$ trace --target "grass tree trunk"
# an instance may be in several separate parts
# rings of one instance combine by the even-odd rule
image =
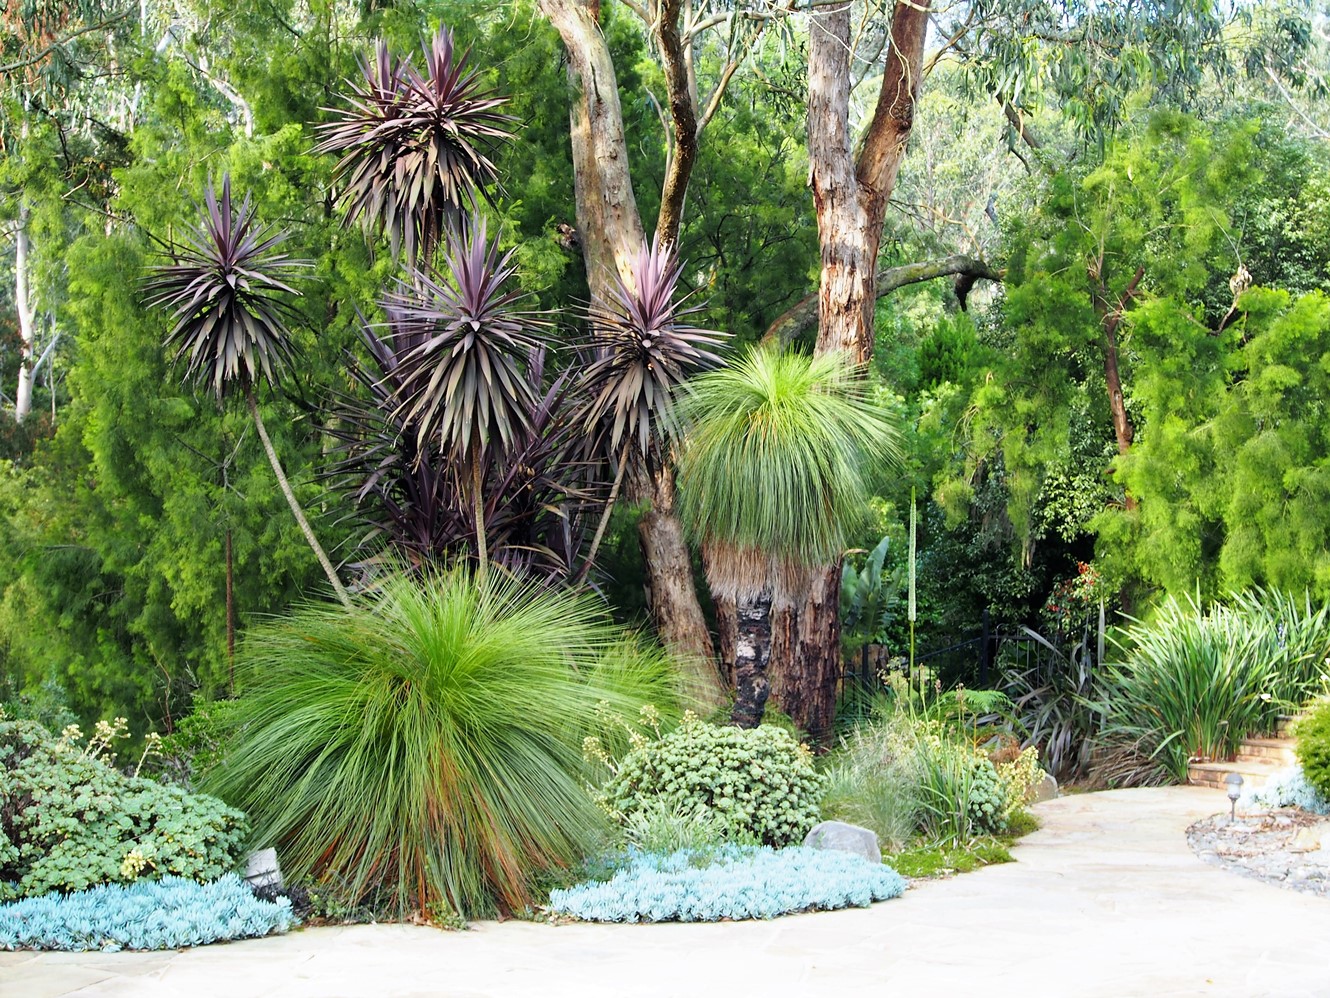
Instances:
[[[561,35],[568,58],[568,73],[575,92],[570,113],[571,147],[574,170],[577,222],[592,297],[607,298],[614,274],[631,280],[631,263],[647,240],[632,185],[617,80],[607,42],[598,23],[599,5],[592,0],[539,0],[539,8]],[[638,529],[648,580],[651,609],[661,643],[689,667],[700,695],[708,702],[719,702],[721,694],[713,644],[696,591],[687,544],[675,508],[675,482],[668,466],[649,474],[639,468],[629,478],[626,490],[631,501],[647,506]]]
[[[738,727],[753,728],[760,724],[770,691],[768,672],[772,637],[772,596],[768,589],[754,595],[745,595],[736,601],[735,669],[736,699],[732,712],[732,720]]]
[[[245,391],[246,400],[257,431],[280,487],[307,542],[315,554],[339,600],[348,610],[352,605],[349,595],[340,581],[326,553],[318,541],[295,495],[264,425],[252,387],[246,386]]]
[[[898,0],[893,9],[889,43],[878,100],[856,156],[849,112],[852,58],[851,3],[825,5],[810,22],[808,132],[810,175],[821,249],[816,352],[841,351],[862,363],[870,359],[874,344],[877,260],[886,207],[897,178],[912,125],[922,74],[923,53],[930,13],[928,0]],[[788,630],[788,639],[779,643],[770,671],[777,704],[808,732],[826,737],[834,716],[837,677],[840,673],[839,564],[814,570],[805,602],[789,610],[790,620],[777,622],[777,631]]]

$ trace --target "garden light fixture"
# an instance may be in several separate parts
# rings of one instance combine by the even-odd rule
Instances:
[[[1225,782],[1227,791],[1227,795],[1231,803],[1230,822],[1235,821],[1235,814],[1236,804],[1242,792],[1242,788],[1244,781],[1243,777],[1238,773],[1229,773],[1225,778]]]

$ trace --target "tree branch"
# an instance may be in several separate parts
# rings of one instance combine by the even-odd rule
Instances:
[[[918,262],[880,270],[876,278],[876,296],[880,298],[904,286],[950,275],[962,275],[974,280],[1002,281],[1003,273],[979,259],[958,254],[937,260]],[[815,327],[818,319],[819,296],[814,292],[801,300],[772,322],[763,336],[764,342],[787,346],[801,335]]]
[[[668,160],[656,230],[663,245],[672,246],[677,243],[688,184],[697,155],[699,127],[679,23],[683,0],[661,0],[656,23],[656,34],[660,47],[673,134],[672,153]]]
[[[930,19],[930,3],[899,0],[894,5],[890,33],[890,48],[876,107],[857,160],[856,175],[861,187],[885,199],[894,185],[902,157],[900,150],[910,133],[922,77],[923,49]]]

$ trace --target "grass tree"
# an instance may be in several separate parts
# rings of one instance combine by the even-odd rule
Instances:
[[[866,469],[885,456],[897,456],[897,429],[887,412],[872,403],[860,371],[839,353],[813,357],[758,347],[736,364],[698,376],[680,407],[688,428],[680,457],[681,508],[686,523],[707,552],[707,575],[714,593],[735,600],[738,622],[733,665],[737,697],[732,720],[743,727],[759,724],[770,689],[766,671],[771,649],[771,608],[794,598],[812,566],[830,563],[843,553],[847,530],[864,514],[867,498]]]
[[[175,349],[175,363],[184,365],[184,378],[204,384],[221,402],[233,389],[242,393],[280,487],[304,535],[342,604],[351,602],[329,558],[316,537],[298,501],[263,422],[254,389],[262,381],[273,381],[294,357],[288,324],[297,314],[290,300],[300,294],[290,283],[311,265],[279,251],[286,234],[258,225],[248,195],[237,210],[233,205],[229,177],[224,178],[220,198],[211,184],[206,188],[202,220],[186,234],[183,245],[172,253],[172,263],[155,268],[146,286],[149,305],[167,310],[175,321],[164,342]]]

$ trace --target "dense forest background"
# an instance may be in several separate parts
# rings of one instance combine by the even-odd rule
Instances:
[[[958,3],[933,15],[918,107],[881,242],[872,373],[877,400],[905,425],[905,467],[884,467],[854,547],[865,552],[889,537],[879,581],[885,610],[846,638],[901,648],[906,631],[899,599],[912,494],[919,499],[919,643],[972,633],[986,610],[998,623],[1054,630],[1069,600],[1110,602],[1142,614],[1159,593],[1217,594],[1258,584],[1330,597],[1330,112],[1323,71],[1330,63],[1325,14],[1304,5]],[[125,5],[112,0],[36,1],[0,15],[0,393],[0,693],[168,727],[192,702],[227,690],[231,632],[323,591],[323,575],[289,514],[247,413],[172,377],[163,318],[143,305],[142,279],[194,213],[206,183],[226,174],[315,266],[298,302],[299,364],[259,401],[288,471],[336,562],[356,564],[374,544],[334,476],[337,437],[327,400],[363,387],[353,377],[360,315],[378,316],[393,254],[343,226],[332,179],[336,157],[313,152],[316,131],[379,35],[405,53],[444,21],[519,121],[519,138],[494,152],[502,191],[486,209],[515,253],[520,284],[576,338],[577,304],[590,296],[578,235],[568,116],[574,99],[560,37],[534,2],[486,0],[181,0]],[[705,326],[732,334],[732,350],[772,335],[812,348],[817,322],[797,321],[822,268],[808,158],[808,13],[800,3],[689,4],[691,70],[700,93],[717,95],[694,165],[677,246]],[[633,3],[602,0],[600,20],[616,69],[634,188],[642,217],[655,219],[672,146],[660,52]],[[645,621],[643,568],[633,526],[640,506],[616,508],[594,581],[623,620]],[[852,113],[868,117],[891,5],[855,4]]]

